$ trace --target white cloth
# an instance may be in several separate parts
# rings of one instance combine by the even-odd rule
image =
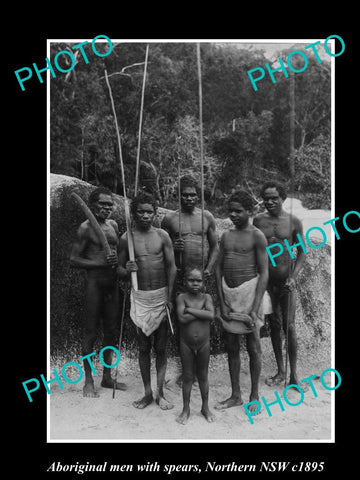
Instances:
[[[249,314],[251,311],[255,296],[256,288],[259,277],[259,275],[252,279],[243,283],[237,287],[231,288],[227,285],[224,278],[222,278],[222,288],[225,302],[231,307],[232,311],[239,313]],[[260,329],[264,324],[264,315],[272,313],[271,298],[266,290],[258,311],[258,319],[256,323],[257,328]],[[229,322],[225,321],[220,317],[224,329],[232,333],[249,333],[253,330],[245,323],[234,319]]]
[[[166,286],[159,289],[147,291],[139,290],[136,291],[132,290],[131,297],[131,301],[130,316],[135,325],[141,329],[146,336],[150,336],[159,326],[166,314],[166,306],[168,298],[168,287]]]

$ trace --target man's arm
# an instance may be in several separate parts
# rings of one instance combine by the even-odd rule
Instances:
[[[176,275],[177,271],[175,263],[174,252],[173,246],[169,234],[164,230],[160,230],[163,241],[163,251],[166,270],[167,279],[168,283],[168,303],[172,304],[171,303]]]
[[[81,224],[78,230],[77,234],[77,238],[72,247],[72,250],[70,256],[70,262],[71,266],[78,268],[90,269],[108,266],[115,262],[115,260],[117,264],[117,259],[114,260],[113,255],[109,256],[109,259],[111,256],[111,262],[108,262],[104,252],[103,258],[97,256],[91,259],[89,258],[85,258],[84,253],[89,243],[89,233],[88,228],[85,224]]]
[[[255,248],[257,267],[257,271],[259,275],[258,283],[257,283],[253,305],[251,311],[257,314],[267,286],[269,274],[268,269],[268,256],[266,251],[267,241],[265,235],[259,230],[255,230],[254,234]]]
[[[170,214],[166,214],[161,223],[161,229],[165,230],[169,235],[172,242],[174,251],[178,252],[184,250],[184,246],[185,244],[183,239],[178,237],[179,232],[175,230],[172,224],[172,221],[174,221],[174,217],[177,215],[175,211],[174,213]]]
[[[219,254],[218,237],[217,239],[215,219],[211,213],[207,211],[206,216],[209,222],[207,233],[207,238],[209,245],[209,253],[208,260],[204,274],[207,270],[209,276],[212,272],[215,264]]]
[[[289,276],[285,284],[291,289],[295,287],[295,282],[299,272],[302,268],[305,261],[305,254],[302,248],[299,246],[297,249],[297,253],[294,270]],[[293,216],[293,241],[298,243],[298,238],[297,234],[299,234],[302,241],[305,243],[303,232],[303,226],[301,221],[297,217]]]
[[[231,310],[226,304],[224,299],[222,287],[223,265],[224,238],[226,234],[226,231],[221,238],[220,244],[217,261],[215,267],[215,274],[217,293],[218,295],[221,314],[224,320],[230,320],[228,316]]]
[[[119,245],[118,264],[117,272],[120,278],[125,279],[130,279],[130,272],[126,267],[129,258],[128,249],[128,245],[126,237],[126,234],[122,235],[122,236],[119,241]]]

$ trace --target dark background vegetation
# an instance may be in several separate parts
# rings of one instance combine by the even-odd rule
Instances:
[[[257,84],[259,88],[255,93],[247,74],[248,70],[274,62],[278,56],[284,58],[295,49],[305,50],[302,45],[289,45],[289,49],[280,51],[270,60],[255,44],[249,49],[241,49],[235,44],[202,43],[201,48],[201,65],[202,69],[205,196],[208,207],[219,216],[223,215],[223,200],[236,186],[245,187],[258,199],[260,185],[267,179],[283,180],[291,188],[293,196],[299,197],[307,208],[330,208],[330,63],[325,58],[320,65],[312,52],[307,49],[308,67],[304,72],[293,75],[293,82],[281,73],[275,73],[276,83],[272,83],[268,74]],[[141,93],[146,43],[117,43],[109,56],[99,57],[92,52],[90,45],[85,46],[89,64],[78,54],[76,67],[67,74],[60,74],[50,83],[51,155],[51,172],[77,177],[95,185],[103,184],[109,186],[114,193],[123,194],[114,121],[104,74],[105,67],[110,79],[122,141],[122,149],[129,198],[133,194],[137,148]],[[177,165],[183,172],[199,174],[199,149],[198,86],[195,43],[150,43],[145,93],[141,153],[140,186],[155,193],[161,206],[172,208],[176,203]],[[71,49],[72,44],[52,43],[51,58],[62,50]],[[300,69],[303,61],[300,56],[293,55],[292,64]],[[97,45],[97,51],[107,51],[108,43]],[[58,60],[65,62],[69,58],[63,54]],[[295,113],[292,127],[291,112]]]

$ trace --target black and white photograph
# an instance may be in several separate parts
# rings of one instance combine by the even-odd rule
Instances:
[[[65,72],[49,83],[50,325],[50,375],[56,370],[64,379],[52,383],[49,399],[48,440],[167,441],[334,441],[333,397],[340,380],[334,366],[332,298],[332,245],[334,238],[332,200],[332,92],[335,56],[340,54],[344,40],[335,38],[282,42],[200,41],[124,42],[101,36],[93,41],[49,41],[49,58]]]
[[[15,317],[9,324],[16,327],[20,339],[14,379],[16,427],[8,433],[25,455],[17,470],[27,475],[104,476],[245,474],[256,478],[258,474],[287,475],[327,474],[348,468],[348,410],[357,342],[355,333],[358,259],[356,253],[360,223],[355,160],[357,90],[354,75],[355,41],[345,28],[295,29],[292,34],[236,31],[227,34],[174,31],[165,35],[140,29],[108,30],[101,25],[89,33],[73,28],[20,35],[9,62],[11,89],[14,93],[11,114],[12,143],[21,162],[14,161],[23,238],[17,242],[23,287],[14,291],[12,306],[26,310],[21,323]],[[22,137],[14,137],[21,127]]]

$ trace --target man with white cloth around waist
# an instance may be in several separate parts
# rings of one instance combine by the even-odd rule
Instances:
[[[261,369],[261,349],[259,332],[264,320],[264,315],[271,312],[271,305],[269,297],[265,295],[268,278],[268,259],[266,251],[267,242],[264,234],[250,223],[250,219],[253,209],[253,199],[247,192],[240,190],[231,195],[227,204],[230,219],[236,227],[223,233],[220,243],[220,252],[216,269],[216,279],[220,308],[220,318],[223,328],[224,343],[227,352],[232,392],[229,398],[218,403],[215,408],[219,410],[243,404],[240,389],[240,351],[239,334],[246,334],[246,344],[250,362],[251,388],[249,401],[259,400],[258,388]]]
[[[169,334],[166,307],[171,311],[172,307],[171,301],[176,272],[172,242],[167,232],[159,228],[155,228],[152,224],[156,211],[156,204],[152,195],[142,191],[131,203],[131,211],[134,222],[133,238],[134,244],[135,261],[129,261],[127,245],[127,236],[126,232],[120,239],[121,251],[119,258],[119,273],[122,278],[130,277],[131,272],[137,272],[138,288],[131,296],[131,304],[130,317],[137,327],[139,351],[139,366],[145,390],[145,396],[138,400],[133,402],[133,406],[140,409],[144,408],[154,401],[151,385],[151,358],[152,336],[156,355],[157,389],[155,397],[156,403],[164,410],[173,408],[172,404],[164,397],[163,388],[167,364],[166,350]]]

